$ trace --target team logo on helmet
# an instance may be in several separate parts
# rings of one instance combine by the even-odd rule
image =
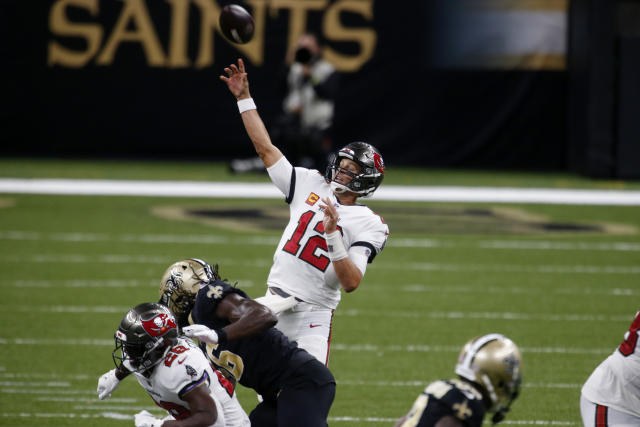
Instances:
[[[168,331],[173,328],[178,328],[174,321],[172,317],[166,314],[159,314],[150,319],[142,322],[143,327],[148,334],[153,337],[158,337],[164,335]]]
[[[382,158],[378,153],[374,152],[373,154],[374,160],[374,165],[375,167],[378,171],[379,172],[384,174],[384,163]]]

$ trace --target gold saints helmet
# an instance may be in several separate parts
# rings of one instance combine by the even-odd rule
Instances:
[[[213,269],[207,262],[193,258],[177,262],[168,267],[163,276],[160,284],[159,293],[160,298],[159,303],[168,307],[173,313],[180,327],[188,325],[188,317],[194,305],[197,294],[201,287],[219,278],[218,273],[218,265],[214,265]]]
[[[478,385],[486,399],[490,402],[489,411],[495,413],[492,420],[495,425],[501,421],[512,403],[518,395],[522,379],[521,367],[522,361],[520,352],[515,343],[503,335],[494,333],[474,338],[465,344],[459,356],[455,371],[459,376]]]

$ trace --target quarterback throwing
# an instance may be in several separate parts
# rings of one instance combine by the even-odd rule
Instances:
[[[384,248],[389,233],[388,224],[365,205],[356,202],[359,197],[372,195],[383,180],[385,170],[382,157],[376,148],[365,142],[353,142],[340,149],[331,160],[324,174],[314,170],[293,166],[272,143],[249,92],[249,84],[243,61],[239,58],[238,63],[225,68],[226,76],[220,76],[237,100],[243,123],[257,153],[264,163],[272,181],[283,194],[290,210],[290,218],[274,254],[274,261],[267,280],[268,289],[266,298],[287,298],[294,297],[291,308],[280,313],[277,328],[323,363],[328,363],[329,342],[333,312],[341,299],[341,290],[352,292],[359,286],[367,267]]]

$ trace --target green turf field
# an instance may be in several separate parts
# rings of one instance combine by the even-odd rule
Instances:
[[[421,389],[431,380],[451,377],[460,346],[475,335],[498,331],[509,336],[522,348],[524,387],[505,424],[579,426],[578,398],[581,385],[596,365],[618,346],[640,304],[640,207],[372,202],[367,203],[388,222],[392,234],[385,250],[370,267],[359,290],[344,296],[335,316],[330,367],[339,384],[330,416],[330,426],[389,426],[409,409]],[[113,333],[125,311],[138,303],[156,300],[158,280],[169,263],[192,256],[221,264],[221,274],[245,289],[253,297],[262,295],[274,248],[286,221],[287,207],[282,201],[86,196],[55,196],[0,194],[0,262],[2,299],[0,305],[0,426],[133,426],[132,415],[143,408],[161,414],[132,377],[124,381],[109,400],[98,401],[95,394],[98,375],[112,368]],[[0,176],[146,179],[233,180],[222,165],[20,161],[0,160]],[[445,171],[425,172],[405,169],[386,181],[395,184],[479,185],[638,189],[638,183],[593,181],[568,175],[519,174]],[[239,396],[247,413],[257,404],[254,392],[239,388]],[[236,179],[266,181],[263,175],[248,175]]]

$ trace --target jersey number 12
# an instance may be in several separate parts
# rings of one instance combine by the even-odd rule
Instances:
[[[325,254],[316,255],[315,252],[319,247],[325,251],[328,250],[324,237],[317,235],[312,235],[306,242],[297,257],[323,272],[326,270],[331,260]],[[293,234],[283,247],[284,251],[296,257],[302,245],[301,241],[313,218],[317,214],[313,211],[309,210],[302,214],[298,220],[298,224]],[[324,235],[324,226],[323,221],[318,221],[314,227],[313,230]],[[342,227],[337,227],[340,232]]]

